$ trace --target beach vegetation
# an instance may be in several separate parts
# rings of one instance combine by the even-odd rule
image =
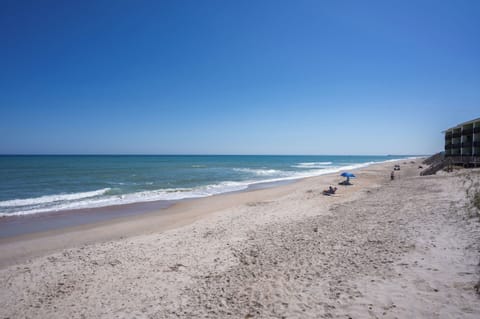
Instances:
[[[479,210],[480,212],[480,191],[476,191],[472,198],[472,205],[478,209],[476,210]]]

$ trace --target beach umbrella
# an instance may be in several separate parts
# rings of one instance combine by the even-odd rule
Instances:
[[[351,178],[355,178],[355,175],[352,173],[348,172],[344,172],[340,175],[347,178],[346,179],[347,184],[349,184],[349,179]]]

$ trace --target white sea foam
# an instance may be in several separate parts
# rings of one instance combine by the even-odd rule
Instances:
[[[282,175],[290,173],[288,172],[279,170],[271,169],[261,169],[241,168],[234,168],[234,171],[249,173],[258,176],[267,176]]]
[[[45,204],[62,201],[69,201],[82,199],[89,198],[102,195],[109,191],[111,188],[106,188],[93,191],[76,193],[64,194],[49,195],[33,198],[21,199],[17,199],[4,201],[0,201],[0,207],[10,207],[27,206],[34,205]]]
[[[119,195],[114,195],[92,198],[86,198],[74,200],[53,201],[33,204],[21,205],[21,210],[8,212],[4,213],[0,213],[0,217],[24,215],[57,211],[79,209],[110,206],[135,203],[140,202],[145,202],[165,200],[179,200],[189,198],[195,198],[206,197],[223,193],[243,190],[248,187],[249,182],[224,182],[216,184],[201,186],[194,188],[184,188],[162,189],[149,191],[145,191]]]
[[[292,165],[292,167],[297,168],[307,169],[318,168],[326,168],[331,166],[332,162],[305,162],[303,163],[299,163],[295,165]]]
[[[333,163],[331,162],[305,162],[301,163],[298,163],[298,165],[307,166],[325,165],[330,165]]]

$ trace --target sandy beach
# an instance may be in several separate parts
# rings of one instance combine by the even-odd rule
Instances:
[[[352,186],[340,186],[338,174],[304,179],[294,183],[273,188],[229,194],[181,202],[159,212],[127,217],[94,224],[14,237],[0,240],[0,318],[453,318],[480,318],[479,296],[474,289],[479,279],[480,224],[471,203],[471,195],[480,188],[480,170],[464,170],[421,177],[418,158],[414,163],[399,161],[402,167],[394,181],[389,181],[393,163],[376,164],[356,171]],[[337,185],[338,191],[334,196],[324,196],[321,191],[330,185]]]

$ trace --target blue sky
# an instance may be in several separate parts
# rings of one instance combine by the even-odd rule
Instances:
[[[0,153],[35,154],[131,153],[154,154],[427,154],[443,149],[441,130],[480,116],[480,1],[152,1],[25,1],[5,0],[0,2]]]

